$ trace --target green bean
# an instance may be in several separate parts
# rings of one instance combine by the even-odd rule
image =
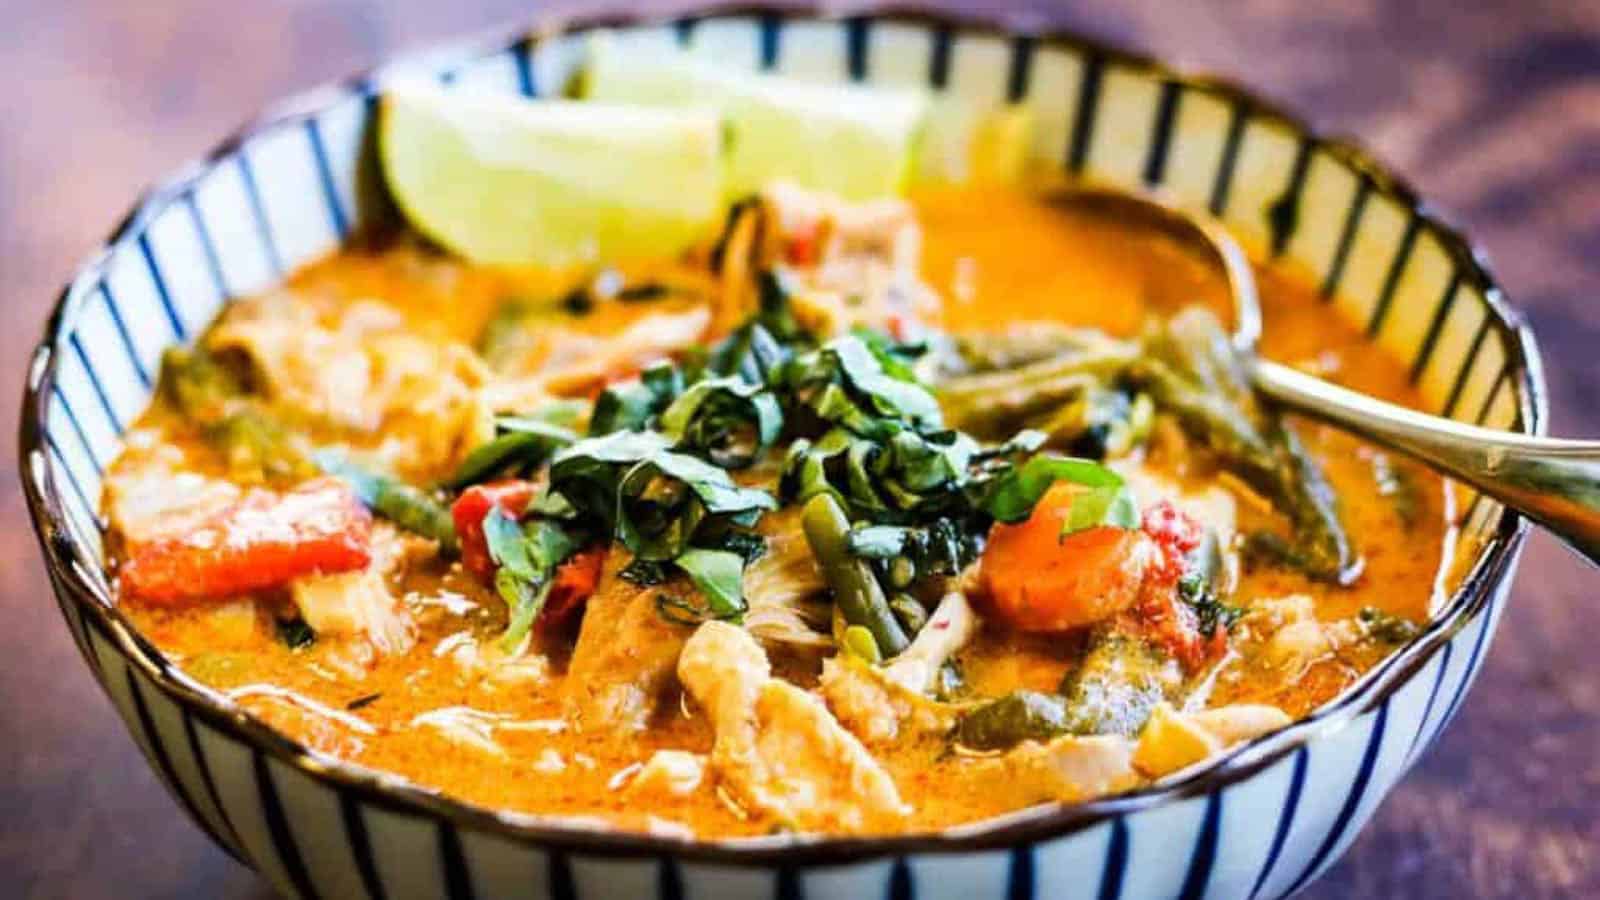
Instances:
[[[1065,702],[1058,696],[1026,690],[1019,690],[988,703],[963,716],[957,725],[954,736],[957,743],[976,750],[1004,750],[1026,740],[1046,740],[1069,732],[1070,717]]]
[[[882,656],[886,658],[902,652],[909,642],[868,564],[852,555],[848,548],[849,521],[836,500],[828,494],[818,494],[807,501],[802,511],[802,525],[809,545],[833,594],[835,602],[847,623],[864,627],[871,633]]]
[[[323,452],[316,457],[316,464],[324,471],[345,481],[362,501],[378,515],[390,520],[403,529],[437,541],[442,552],[448,555],[458,552],[458,540],[450,510],[421,489],[389,476],[372,472],[336,454]]]
[[[1070,353],[1087,353],[1113,342],[1099,331],[1072,327],[1063,324],[1043,321],[1029,323],[1004,332],[961,335],[955,337],[955,349],[969,374],[1014,369],[1057,358]]]
[[[913,597],[901,591],[888,600],[892,612],[908,633],[914,635],[919,632],[926,624],[929,618],[929,614],[923,605]]]
[[[1088,649],[1079,665],[1066,676],[1061,686],[1067,710],[1065,729],[1076,734],[1090,735],[1101,734],[1136,735],[1158,702],[1177,699],[1183,684],[1181,670],[1174,661],[1139,637],[1106,625],[1092,632]]]
[[[304,476],[310,468],[301,450],[294,445],[282,423],[262,409],[247,393],[238,375],[202,348],[174,347],[164,353],[161,389],[179,413],[199,429],[203,439],[224,457],[235,476],[265,479]]]

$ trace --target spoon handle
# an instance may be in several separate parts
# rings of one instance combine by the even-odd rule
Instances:
[[[1337,386],[1285,366],[1260,359],[1254,365],[1253,376],[1256,387],[1278,403],[1427,462],[1543,525],[1591,562],[1600,565],[1600,442],[1543,438],[1498,431],[1416,412]]]

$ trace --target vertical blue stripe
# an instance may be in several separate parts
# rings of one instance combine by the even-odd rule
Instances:
[[[1461,281],[1460,269],[1455,267],[1436,306],[1427,331],[1409,370],[1408,379],[1413,386],[1418,382],[1433,354],[1449,312],[1453,308]]]
[[[1208,795],[1201,825],[1190,859],[1190,863],[1179,896],[1184,900],[1203,900],[1217,856],[1222,808],[1222,792],[1219,788]]]
[[[915,886],[913,875],[905,858],[896,858],[891,868],[885,896],[889,900],[915,900]]]
[[[519,90],[523,96],[531,98],[537,96],[537,89],[532,66],[533,40],[530,35],[518,41],[513,50],[513,56],[517,74]]]
[[[203,832],[216,843],[223,844],[221,838],[212,828],[189,795],[179,777],[151,716],[145,699],[131,667],[125,670],[127,686],[133,701],[139,729],[143,734],[150,749],[157,769],[182,808]]]
[[[99,292],[123,344],[132,366],[142,385],[149,388],[151,382],[151,377],[141,358],[137,347],[123,317],[120,306],[112,295],[108,281],[102,280],[99,285]],[[88,367],[87,357],[84,357],[85,366]],[[78,339],[75,332],[72,339]]]
[[[1296,816],[1307,773],[1309,752],[1304,745],[1296,750],[1287,793],[1280,811],[1279,819],[1267,857],[1248,897],[1254,898],[1260,893],[1271,874],[1284,848]]]
[[[932,44],[930,50],[928,80],[931,87],[937,91],[943,91],[948,85],[953,38],[953,29],[947,25],[939,25],[932,30]]]
[[[1493,316],[1485,309],[1484,317],[1473,338],[1458,370],[1442,414],[1446,417],[1452,417],[1464,391],[1465,386],[1474,368],[1483,343],[1489,334]]]
[[[1447,642],[1443,647],[1440,659],[1441,663],[1427,700],[1415,735],[1405,757],[1408,763],[1412,760],[1420,748],[1424,736],[1428,730],[1428,724],[1451,659],[1453,644]]]
[[[690,45],[694,31],[700,20],[696,17],[691,15],[678,18],[673,24],[676,42],[680,48],[686,48]]]
[[[114,432],[120,437],[124,432],[124,427],[116,414],[109,397],[104,388],[84,349],[78,332],[74,331],[69,337],[69,341],[83,368]]]
[[[149,231],[143,231],[138,235],[137,243],[146,264],[164,311],[175,336],[182,342],[186,339],[187,331],[178,314],[174,305],[163,273],[154,255],[149,239]]]
[[[67,418],[79,442],[97,475],[104,475],[104,468],[80,423],[71,405],[61,390],[58,383],[52,383],[52,392]]]
[[[847,57],[847,73],[851,81],[860,82],[867,80],[869,76],[868,59],[869,34],[872,20],[867,16],[854,16],[845,20],[844,25],[846,35]]]
[[[1339,286],[1372,188],[1372,183],[1366,175],[1361,175],[1358,180],[1351,203],[1347,211],[1333,259],[1320,287],[1320,296],[1325,300],[1331,300]]]
[[[1280,257],[1286,249],[1298,225],[1301,199],[1308,174],[1313,148],[1313,141],[1308,135],[1301,135],[1298,141],[1295,158],[1286,188],[1269,209],[1268,218],[1271,229],[1271,257]]]
[[[570,865],[566,855],[559,851],[549,851],[547,858],[547,889],[550,900],[577,900],[576,888]]]
[[[777,64],[781,48],[781,31],[783,24],[781,14],[769,11],[761,14],[758,27],[760,69],[771,71]]]
[[[775,900],[804,900],[804,892],[798,870],[792,866],[784,866],[778,869],[775,891]]]
[[[260,751],[252,751],[254,773],[263,814],[278,861],[284,870],[298,896],[307,900],[318,900],[319,895],[305,866],[273,781],[265,758]]]
[[[1328,859],[1339,844],[1363,800],[1374,770],[1377,757],[1384,739],[1388,712],[1387,697],[1378,708],[1373,728],[1354,781],[1346,798],[1327,835],[1303,871],[1286,892],[1286,896],[1294,894],[1310,880]]]
[[[219,297],[225,300],[231,295],[221,264],[217,248],[195,197],[194,189],[184,192],[183,199],[188,208],[194,229],[206,260],[208,268]]]
[[[1492,604],[1485,607],[1481,615],[1482,623],[1462,677],[1453,694],[1452,699],[1440,721],[1440,730],[1453,718],[1474,675],[1475,670],[1479,662],[1481,652],[1490,630],[1490,624],[1493,608]]]
[[[241,145],[237,150],[235,158],[238,165],[260,241],[273,271],[281,278],[285,273],[285,266],[271,231],[253,168],[249,160],[247,150],[248,145]]]
[[[1367,326],[1366,333],[1369,338],[1377,337],[1391,306],[1401,278],[1411,257],[1413,248],[1420,229],[1420,215],[1414,207],[1410,211],[1406,227],[1387,272],[1376,304]]]
[[[1105,60],[1101,54],[1090,50],[1084,59],[1079,89],[1078,102],[1070,142],[1068,158],[1068,168],[1073,174],[1081,173],[1085,165],[1097,119],[1098,105]]]
[[[376,867],[370,837],[359,805],[348,793],[340,791],[341,817],[350,851],[361,882],[370,900],[386,900],[386,893]]]
[[[1158,185],[1163,181],[1177,109],[1181,96],[1181,86],[1175,81],[1169,79],[1162,82],[1143,173],[1143,179],[1146,185],[1153,186]]]
[[[684,900],[681,875],[676,859],[670,856],[663,856],[658,862],[657,896],[658,900]]]
[[[1030,844],[1012,849],[1009,866],[1006,896],[1007,900],[1034,900],[1036,893],[1036,883],[1034,853],[1034,846]]]
[[[1012,49],[1007,81],[1007,102],[1014,104],[1020,103],[1027,97],[1030,85],[1032,64],[1036,47],[1035,36],[1023,34],[1013,38]]]
[[[1213,183],[1209,206],[1211,214],[1220,218],[1225,214],[1231,195],[1231,188],[1247,118],[1247,114],[1240,99],[1235,97],[1231,102],[1231,111],[1229,127],[1224,142],[1223,149]]]
[[[306,119],[307,133],[332,224],[336,233],[341,240],[348,236],[349,224],[339,196],[321,130],[320,120],[314,117]]]
[[[1128,830],[1123,818],[1119,816],[1111,821],[1109,839],[1097,896],[1101,900],[1119,900],[1125,876],[1129,850],[1129,839]]]
[[[56,468],[64,474],[70,486],[84,508],[92,522],[96,520],[96,505],[89,500],[85,492],[67,463],[54,437],[47,432],[46,441],[50,449],[54,453],[57,463]]]
[[[475,900],[475,893],[461,846],[459,837],[453,825],[445,821],[439,821],[436,826],[441,868],[445,881],[446,897],[450,900]]]
[[[243,845],[227,811],[224,806],[207,758],[204,752],[193,720],[187,710],[180,707],[187,742],[201,778],[202,784],[217,813],[228,838],[228,851],[236,856],[244,852]]]

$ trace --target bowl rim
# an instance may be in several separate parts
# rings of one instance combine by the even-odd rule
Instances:
[[[1512,571],[1530,524],[1506,508],[1460,584],[1425,629],[1330,702],[1289,725],[1230,750],[1180,775],[1131,792],[1077,803],[1047,803],[939,831],[882,836],[790,835],[725,839],[686,839],[658,834],[603,830],[554,817],[511,812],[461,800],[396,775],[323,755],[267,726],[221,694],[186,675],[136,630],[86,573],[102,569],[74,538],[45,447],[49,401],[55,377],[57,339],[68,312],[76,312],[75,286],[105,268],[115,248],[232,154],[266,131],[304,120],[353,97],[372,98],[384,72],[400,63],[440,58],[466,62],[572,31],[596,28],[692,24],[703,19],[741,16],[827,21],[859,17],[965,31],[1056,46],[1221,97],[1252,118],[1283,125],[1392,197],[1436,236],[1463,280],[1482,291],[1491,321],[1508,337],[1506,371],[1516,383],[1519,421],[1528,434],[1545,434],[1548,399],[1540,354],[1531,330],[1500,290],[1484,254],[1452,221],[1351,137],[1329,133],[1256,90],[1226,77],[1163,62],[1154,56],[1031,17],[954,12],[900,2],[840,8],[825,5],[711,2],[664,15],[637,15],[617,11],[556,15],[400,52],[351,76],[323,84],[268,106],[209,150],[143,192],[104,242],[80,264],[59,294],[29,361],[19,424],[19,467],[27,508],[57,594],[76,604],[87,630],[93,628],[173,702],[214,729],[305,775],[381,809],[435,819],[555,851],[604,856],[661,858],[755,867],[826,866],[904,855],[992,852],[1062,837],[1157,806],[1197,798],[1255,775],[1384,704],[1480,613],[1491,615],[1490,600]],[[83,649],[92,668],[99,668],[91,645]]]

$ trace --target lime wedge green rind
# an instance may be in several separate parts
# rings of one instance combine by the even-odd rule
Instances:
[[[603,32],[591,40],[581,83],[584,96],[593,101],[672,107],[714,106],[726,115],[732,135],[727,186],[731,196],[747,195],[780,178],[856,201],[901,193],[911,178],[918,139],[929,108],[929,95],[924,90],[811,83],[775,75],[743,72],[717,65],[684,51],[625,47]]]
[[[714,232],[725,206],[724,134],[717,110],[688,103],[669,109],[554,100],[531,101],[508,95],[452,91],[420,83],[394,85],[383,96],[378,128],[378,156],[392,195],[411,224],[429,238],[472,261],[489,264],[563,266],[676,255]]]

